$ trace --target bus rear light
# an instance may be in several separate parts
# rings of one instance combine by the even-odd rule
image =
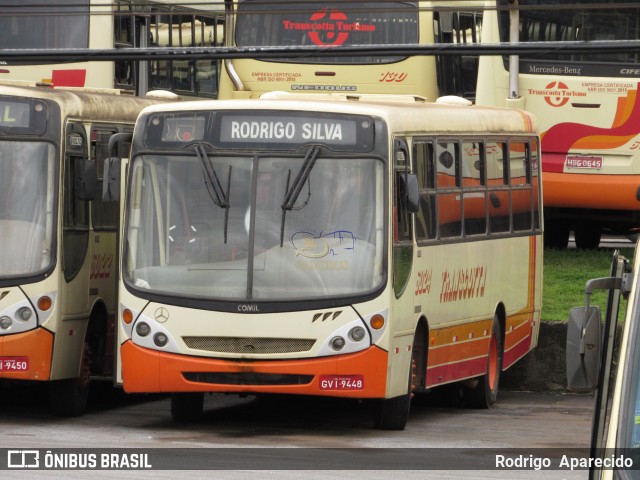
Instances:
[[[53,302],[50,296],[43,296],[38,299],[37,304],[37,308],[41,311],[48,311],[52,306]]]
[[[124,323],[128,325],[130,325],[133,320],[133,315],[132,311],[128,309],[124,309],[122,313],[122,318]]]
[[[4,330],[8,330],[11,326],[13,322],[11,318],[7,316],[3,316],[1,317],[0,318],[0,329]]]
[[[151,332],[151,328],[148,324],[144,322],[141,322],[136,325],[136,332],[139,336],[144,337],[146,337]]]
[[[373,329],[378,330],[382,329],[383,328],[385,324],[385,320],[383,316],[379,314],[377,314],[372,317],[370,321],[370,325]]]

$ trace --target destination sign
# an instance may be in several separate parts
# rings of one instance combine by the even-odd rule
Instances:
[[[186,145],[204,143],[220,148],[239,149],[275,149],[296,150],[306,145],[323,145],[336,151],[370,151],[374,148],[375,130],[375,120],[369,116],[319,112],[297,112],[265,110],[254,110],[230,111],[215,111],[184,112],[152,115],[148,120],[145,141],[147,146],[159,148],[182,148]]]
[[[2,99],[0,99],[0,127],[28,128],[30,124],[31,103],[28,101],[17,101]]]
[[[286,116],[269,116],[262,118],[256,115],[244,116],[225,114],[222,118],[220,130],[220,142],[278,143],[289,142],[298,144],[311,143],[323,143],[337,145],[353,145],[357,143],[356,120],[337,118],[318,118]]]

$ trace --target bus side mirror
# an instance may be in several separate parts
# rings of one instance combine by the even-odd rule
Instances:
[[[568,390],[579,393],[590,392],[597,388],[601,353],[601,320],[600,311],[597,306],[573,307],[570,311],[567,329],[566,350],[566,365]]]
[[[400,176],[400,182],[401,194],[404,201],[406,201],[406,205],[403,205],[409,213],[417,213],[419,210],[419,200],[420,200],[417,174],[402,173]]]
[[[75,191],[76,197],[80,200],[95,200],[97,189],[97,175],[96,162],[87,158],[75,160]]]
[[[104,202],[109,202],[118,201],[120,194],[120,171],[121,159],[116,157],[109,157],[104,160],[103,175],[103,185],[102,198]]]

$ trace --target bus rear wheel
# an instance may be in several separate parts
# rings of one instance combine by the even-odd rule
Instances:
[[[183,422],[191,422],[199,420],[203,416],[204,396],[204,392],[187,392],[185,393],[174,393],[171,397],[171,414],[174,421]]]
[[[576,246],[579,249],[597,249],[600,243],[602,234],[600,226],[594,225],[580,225],[574,229],[574,234]]]
[[[502,361],[503,357],[502,348],[502,337],[498,319],[494,317],[491,333],[488,356],[487,357],[487,369],[485,374],[479,378],[474,387],[465,387],[464,394],[464,400],[467,405],[473,408],[489,408],[496,402],[497,398],[500,374],[502,369]]]

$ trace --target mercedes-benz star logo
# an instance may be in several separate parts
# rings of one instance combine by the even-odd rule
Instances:
[[[158,307],[155,312],[154,317],[158,322],[163,323],[167,321],[169,317],[169,313],[167,309],[164,307]]]

